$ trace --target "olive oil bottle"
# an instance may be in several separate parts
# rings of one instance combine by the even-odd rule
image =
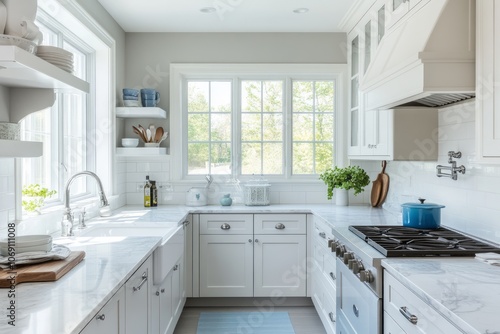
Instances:
[[[151,207],[157,207],[158,205],[158,190],[156,185],[156,181],[150,181],[151,183],[150,193],[151,195]]]
[[[149,180],[149,176],[146,176],[146,182],[144,186],[144,207],[151,207],[151,184]]]

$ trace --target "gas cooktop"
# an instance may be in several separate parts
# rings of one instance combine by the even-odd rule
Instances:
[[[494,246],[443,227],[436,229],[418,229],[397,225],[393,226],[389,225],[377,226],[358,226],[350,225],[349,230],[364,240],[370,245],[387,257],[401,257],[446,256],[473,256],[477,253],[493,252],[500,253],[500,248]]]

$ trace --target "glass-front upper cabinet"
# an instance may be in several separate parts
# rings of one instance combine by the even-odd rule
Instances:
[[[351,64],[350,69],[350,95],[349,118],[350,137],[349,154],[357,154],[356,148],[359,146],[359,129],[360,125],[359,118],[359,84],[360,50],[360,40],[359,36],[354,36],[350,41],[349,47],[350,55],[349,59]]]
[[[388,0],[386,4],[387,8],[389,9],[388,14],[388,28],[392,27],[395,24],[409,12],[414,7],[423,0]],[[428,1],[430,0],[425,0]]]
[[[377,34],[378,32],[377,39],[377,40],[379,44],[385,34],[386,28],[385,30],[386,18],[385,12],[386,8],[385,5],[378,10],[377,15],[377,27],[378,29]]]

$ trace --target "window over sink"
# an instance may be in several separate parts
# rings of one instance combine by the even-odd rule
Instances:
[[[261,174],[274,180],[284,179],[317,179],[317,175],[335,163],[337,131],[341,124],[337,125],[338,111],[342,111],[345,65],[314,65],[312,72],[310,65],[293,65],[271,66],[271,70],[265,69],[267,65],[220,65],[211,64],[204,67],[197,65],[172,65],[184,67],[183,74],[177,77],[176,87],[181,90],[181,99],[172,103],[179,105],[180,114],[171,113],[172,155],[178,152],[182,157],[183,167],[177,173],[180,179],[197,179],[206,174],[225,175],[230,178],[243,178]],[[176,136],[175,129],[180,129],[182,133]],[[216,73],[207,73],[208,68]],[[176,142],[177,136],[183,139]]]

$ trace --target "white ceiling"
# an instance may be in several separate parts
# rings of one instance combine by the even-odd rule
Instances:
[[[102,5],[126,32],[332,32],[339,31],[338,27],[339,23],[355,0],[139,0],[98,0]],[[310,9],[306,14],[295,14],[293,10],[304,7]],[[212,7],[216,9],[214,13],[203,13],[199,10],[206,7]]]

